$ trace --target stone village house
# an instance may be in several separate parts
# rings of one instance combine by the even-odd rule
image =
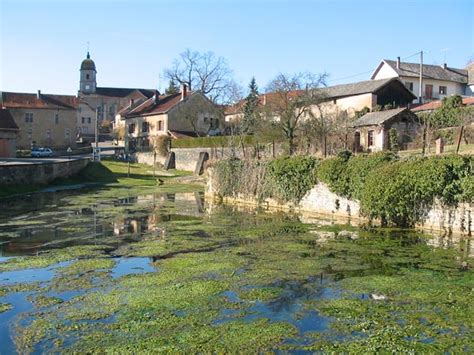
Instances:
[[[76,144],[77,109],[78,101],[77,97],[70,95],[57,95],[43,94],[39,90],[36,94],[26,93],[0,92],[0,101],[3,107],[7,109],[14,119],[15,123],[19,129],[19,134],[17,140],[17,149],[29,149],[34,146],[46,146],[55,149],[70,147],[73,148]]]
[[[417,125],[412,126],[412,120],[405,121],[401,124],[392,124],[391,117],[387,118],[389,121],[385,122],[386,116],[396,112],[395,121],[406,115],[407,117],[413,115],[405,108],[417,97],[397,78],[388,78],[384,79],[364,81],[327,87],[319,89],[323,102],[318,106],[311,109],[316,116],[321,109],[325,118],[329,120],[341,113],[347,114],[348,129],[355,128],[350,124],[356,112],[366,108],[371,110],[378,106],[382,107],[388,105],[399,109],[383,111],[382,117],[375,119],[376,123],[368,125],[369,129],[364,128],[356,130],[353,137],[356,141],[356,146],[360,149],[375,151],[387,148],[386,130],[392,127],[399,130],[399,137],[405,143],[413,138],[413,134],[417,131]],[[226,123],[230,124],[241,119],[243,115],[242,111],[243,105],[240,101],[237,105],[226,109]],[[272,99],[274,93],[268,93],[260,96],[260,105],[265,106]],[[288,95],[298,95],[298,92],[292,92]],[[370,130],[370,139],[366,137]],[[380,117],[379,112],[373,117]],[[385,127],[390,122],[391,126],[387,128]]]
[[[220,112],[215,104],[199,91],[188,92],[186,86],[182,84],[180,93],[165,95],[160,95],[158,91],[150,98],[146,100],[132,101],[129,105],[118,112],[115,125],[124,127],[130,149],[148,149],[152,144],[153,138],[162,135],[168,135],[174,138],[214,135],[219,135],[224,127]]]
[[[395,78],[388,78],[379,80],[370,80],[321,88],[319,90],[324,102],[320,106],[326,114],[345,111],[349,117],[353,117],[357,111],[359,111],[366,107],[371,109],[378,105],[383,106],[389,104],[393,107],[407,106],[411,102],[417,97],[407,89],[399,79]],[[237,104],[226,108],[225,121],[228,123],[242,119],[243,115],[243,102]],[[265,106],[272,99],[273,93],[267,93],[259,96],[260,105]],[[298,92],[293,92],[289,95],[298,95]]]
[[[0,108],[0,158],[5,157],[10,158],[16,156],[16,142],[19,129],[15,122],[13,117],[9,111],[5,108]]]
[[[362,151],[376,152],[390,149],[390,130],[395,129],[397,133],[397,141],[399,149],[404,149],[408,143],[412,142],[414,138],[418,135],[421,125],[417,116],[412,111],[407,108],[399,108],[384,111],[370,112],[356,120],[353,124],[355,130],[354,135],[354,143],[353,150],[357,152]]]

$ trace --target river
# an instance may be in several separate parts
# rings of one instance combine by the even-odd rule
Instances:
[[[408,230],[362,228],[335,224],[329,219],[320,218],[305,224],[292,214],[274,214],[210,204],[199,189],[135,189],[104,187],[85,190],[41,193],[0,202],[0,353],[105,352],[137,353],[142,351],[185,352],[271,352],[280,353],[409,351],[416,352],[450,352],[473,351],[473,280],[471,239],[443,235],[432,236]]]

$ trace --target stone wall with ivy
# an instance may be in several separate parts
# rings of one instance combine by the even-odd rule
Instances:
[[[209,194],[225,199],[247,201],[283,208],[291,208],[302,211],[327,214],[348,218],[359,218],[387,225],[403,227],[412,227],[416,225],[435,230],[445,229],[468,234],[473,229],[474,171],[474,158],[457,155],[401,160],[394,153],[383,153],[353,156],[349,153],[342,153],[338,157],[319,161],[312,157],[285,157],[267,161],[256,160],[246,161],[235,159],[216,162],[210,170],[207,190]]]

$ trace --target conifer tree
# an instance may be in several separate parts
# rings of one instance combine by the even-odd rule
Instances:
[[[255,77],[252,77],[251,81],[249,85],[249,93],[245,100],[244,108],[243,111],[244,115],[242,123],[242,133],[247,134],[251,134],[255,133],[255,129],[257,122],[258,108],[259,100],[258,95],[259,95],[258,91],[258,87],[256,83]]]
[[[168,95],[175,94],[179,92],[179,89],[177,85],[173,79],[172,78],[169,82],[169,85],[167,89],[165,89],[165,94]]]

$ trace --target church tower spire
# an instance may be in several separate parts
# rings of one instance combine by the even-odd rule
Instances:
[[[92,94],[96,92],[97,83],[96,82],[96,73],[97,73],[94,61],[90,58],[90,54],[88,49],[86,58],[82,61],[80,69],[80,85],[79,92],[83,94]]]

